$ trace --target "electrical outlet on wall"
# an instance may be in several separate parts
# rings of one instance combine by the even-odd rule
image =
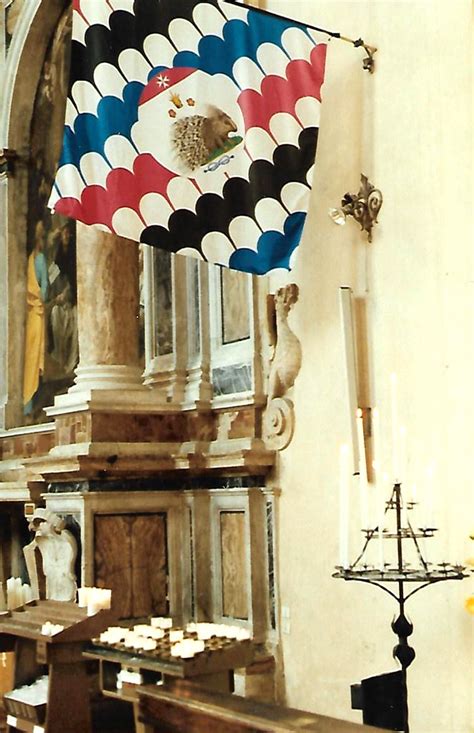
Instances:
[[[281,606],[281,629],[282,633],[289,634],[290,632],[290,608],[287,606]]]

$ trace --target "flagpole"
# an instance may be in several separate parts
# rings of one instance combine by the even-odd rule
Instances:
[[[302,21],[298,21],[293,18],[275,13],[266,9],[255,6],[249,5],[239,0],[223,0],[227,3],[239,7],[253,10],[260,13],[268,15],[277,19],[293,23],[300,23],[309,29],[323,33],[333,38],[350,43],[355,47],[363,47],[368,55],[368,59],[364,59],[364,68],[368,70],[372,73],[374,64],[373,55],[377,50],[377,48],[366,44],[361,38],[354,40],[342,35],[338,32],[331,31],[306,23]]]

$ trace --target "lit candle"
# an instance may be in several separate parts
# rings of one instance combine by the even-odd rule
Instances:
[[[359,454],[359,481],[360,489],[361,511],[361,517],[362,529],[369,529],[369,524],[367,471],[363,422],[363,413],[361,409],[357,409],[357,430]]]
[[[399,449],[399,433],[398,418],[397,379],[396,374],[392,373],[390,378],[391,386],[391,408],[392,430],[392,459],[393,463],[392,467],[394,484],[400,482],[400,467],[399,462],[400,458]]]
[[[340,565],[344,568],[350,567],[348,559],[349,553],[349,482],[350,478],[349,463],[349,448],[347,444],[343,444],[340,449]]]

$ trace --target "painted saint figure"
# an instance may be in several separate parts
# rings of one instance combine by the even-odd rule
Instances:
[[[28,259],[27,270],[27,307],[25,337],[24,375],[23,392],[24,415],[32,416],[34,404],[34,397],[38,390],[41,376],[44,372],[45,346],[45,303],[47,299],[49,290],[48,268],[44,253],[45,239],[45,231],[43,222],[39,221],[36,225],[35,232],[35,246]]]
[[[79,357],[79,351],[77,330],[76,279],[75,256],[71,246],[71,232],[69,226],[65,225],[61,230],[59,243],[54,262],[50,267],[50,302],[51,306],[50,321],[53,341],[51,355],[60,366],[65,375],[71,374],[78,363]]]

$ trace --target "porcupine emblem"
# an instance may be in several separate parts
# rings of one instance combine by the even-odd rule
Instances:
[[[177,155],[180,160],[188,169],[193,170],[207,163],[217,151],[225,152],[243,140],[239,137],[228,137],[231,132],[237,132],[236,124],[226,113],[215,107],[210,107],[208,116],[194,115],[185,117],[174,123],[172,130],[172,142]]]

